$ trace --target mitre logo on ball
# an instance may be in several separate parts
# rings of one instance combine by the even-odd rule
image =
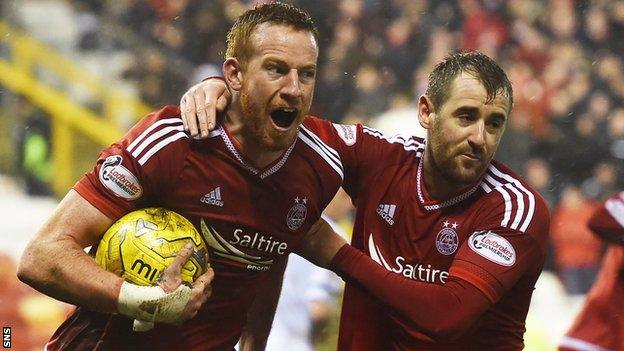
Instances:
[[[192,243],[193,251],[190,257],[181,268],[181,278],[184,283],[189,285],[193,283],[198,276],[206,272],[209,265],[208,249],[201,236],[191,222],[180,214],[161,208],[145,208],[128,213],[115,222],[104,234],[97,247],[95,259],[100,266],[132,283],[147,286],[154,285],[162,272],[174,261],[179,251],[188,243]]]

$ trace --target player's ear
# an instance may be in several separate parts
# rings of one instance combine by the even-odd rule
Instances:
[[[418,102],[418,116],[420,124],[422,127],[428,130],[433,126],[433,122],[435,118],[435,109],[431,99],[425,95],[420,95]]]
[[[242,87],[242,81],[243,77],[242,72],[242,66],[240,62],[235,58],[231,57],[227,58],[223,64],[223,70],[224,78],[227,82],[229,87],[235,91],[239,91]]]

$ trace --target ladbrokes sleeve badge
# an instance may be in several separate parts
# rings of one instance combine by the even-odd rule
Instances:
[[[357,140],[357,129],[355,125],[350,125],[338,124],[334,123],[333,125],[341,139],[342,139],[348,147],[354,145]]]
[[[108,157],[101,166],[99,173],[99,179],[102,184],[116,196],[129,200],[134,200],[138,198],[142,195],[142,188],[136,176],[121,164],[123,159],[118,155],[114,155]]]
[[[469,239],[469,246],[473,251],[491,261],[504,266],[511,266],[515,263],[516,257],[516,253],[510,242],[503,237],[491,231],[477,231],[472,234]]]

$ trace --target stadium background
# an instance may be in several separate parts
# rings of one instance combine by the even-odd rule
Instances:
[[[320,66],[312,113],[342,123],[362,122],[388,132],[419,133],[414,103],[426,84],[426,74],[447,52],[458,49],[479,50],[495,58],[507,70],[515,91],[515,107],[496,157],[526,177],[543,195],[553,211],[552,244],[547,266],[536,291],[528,321],[527,350],[551,350],[570,323],[596,273],[604,247],[586,231],[583,222],[596,203],[622,187],[624,148],[624,41],[624,2],[615,0],[577,1],[497,0],[431,1],[415,0],[303,0],[291,2],[309,10],[320,29]],[[12,327],[14,349],[39,349],[69,308],[39,295],[15,280],[15,263],[23,246],[64,193],[91,166],[101,148],[114,140],[150,109],[167,103],[175,105],[184,91],[203,77],[220,73],[226,32],[237,15],[257,2],[239,0],[81,0],[9,0],[0,2],[0,208],[2,228],[0,243],[0,323]],[[330,327],[329,338],[320,348],[330,349],[334,334]]]

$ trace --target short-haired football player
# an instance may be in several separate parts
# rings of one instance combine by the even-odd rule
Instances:
[[[329,121],[315,120],[313,129],[321,140],[337,152],[336,159],[345,174],[343,185],[357,209],[352,243],[348,245],[327,226],[319,226],[303,254],[317,264],[330,267],[346,280],[339,339],[339,350],[522,350],[525,321],[533,289],[544,264],[550,217],[545,202],[537,192],[510,169],[493,159],[512,109],[513,91],[505,72],[490,58],[480,53],[454,53],[434,67],[430,75],[426,93],[418,100],[419,122],[427,131],[427,138],[390,136],[360,125],[332,125]],[[224,88],[214,78],[210,84],[199,84],[183,97],[183,103],[199,91],[212,103],[228,95]],[[183,118],[196,118],[192,113]]]
[[[240,338],[243,349],[263,349],[273,317],[287,256],[301,245],[304,236],[313,226],[340,186],[344,173],[335,153],[305,126],[314,88],[318,53],[317,31],[308,14],[290,5],[270,2],[249,10],[238,18],[228,35],[223,74],[233,92],[233,101],[225,119],[203,140],[195,140],[185,133],[178,107],[168,106],[146,116],[120,140],[103,151],[94,169],[83,177],[66,196],[23,253],[18,274],[20,279],[50,296],[79,306],[57,331],[46,346],[47,350],[232,350]],[[155,206],[170,209],[188,218],[202,234],[210,248],[211,270],[197,280],[192,289],[180,284],[178,270],[190,253],[184,251],[157,287],[141,287],[131,284],[99,267],[82,249],[97,244],[105,230],[118,218],[138,208]],[[153,331],[133,332],[132,318],[157,323]]]

